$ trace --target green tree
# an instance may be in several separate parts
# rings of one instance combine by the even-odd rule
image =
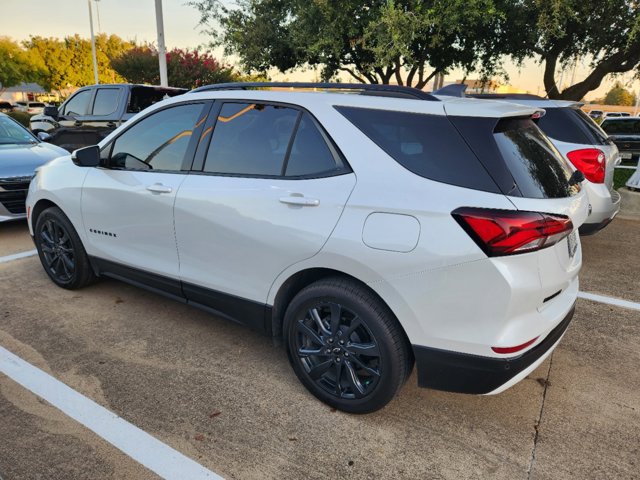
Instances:
[[[185,88],[195,88],[202,85],[234,81],[239,79],[238,75],[229,67],[221,64],[209,53],[196,50],[185,50],[176,48],[166,53],[168,82],[170,86]],[[151,45],[144,45],[127,51],[112,61],[112,65],[116,72],[130,82],[135,83],[160,84],[158,57],[158,51]]]
[[[631,106],[635,104],[635,96],[628,90],[624,88],[620,82],[616,82],[613,87],[609,90],[605,96],[604,100],[604,104],[609,105],[618,105]]]
[[[494,47],[492,36],[506,20],[497,4],[500,0],[371,0],[367,1],[345,0],[338,2],[315,0],[239,0],[235,8],[228,7],[217,0],[192,0],[188,4],[198,9],[203,24],[212,36],[212,44],[225,46],[225,53],[238,55],[243,67],[250,72],[265,72],[273,66],[282,72],[307,66],[322,66],[322,80],[330,80],[343,71],[359,82],[404,84],[422,88],[436,74],[457,67],[469,72],[479,69],[486,76],[498,70],[500,53]]]
[[[94,84],[93,64],[90,40],[82,38],[78,34],[61,39],[35,36],[24,42],[25,48],[36,58],[46,66],[46,72],[43,79],[44,87],[49,90],[55,90],[59,91],[71,87],[77,87]],[[125,41],[115,35],[99,34],[96,38],[96,56],[98,65],[99,79],[100,83],[111,83],[122,82],[123,78],[115,72],[111,66],[112,59],[119,56],[124,52],[132,48],[133,44]]]
[[[543,80],[547,94],[551,98],[580,100],[589,92],[598,88],[607,75],[637,70],[640,66],[640,2],[624,0],[603,0],[595,3],[582,0],[506,0],[502,7],[508,20],[497,37],[497,48],[521,61],[529,57],[537,58],[544,66]],[[560,66],[568,70],[577,59],[590,63],[590,72],[586,78],[560,92],[556,79],[556,71]]]
[[[39,82],[45,71],[44,64],[41,62],[29,52],[20,47],[18,44],[7,37],[0,37],[0,92],[9,87],[17,85],[23,82]]]

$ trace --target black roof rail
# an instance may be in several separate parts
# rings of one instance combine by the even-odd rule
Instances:
[[[196,88],[190,93],[209,91],[236,90],[245,90],[255,88],[276,88],[309,89],[334,90],[346,90],[359,91],[366,95],[371,95],[390,96],[404,98],[409,98],[432,101],[439,101],[437,98],[430,94],[415,88],[406,86],[379,84],[329,83],[325,82],[321,83],[307,82],[234,82],[208,85]]]

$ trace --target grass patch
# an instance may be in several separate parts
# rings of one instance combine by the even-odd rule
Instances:
[[[634,170],[630,169],[615,169],[614,174],[614,189],[618,190],[616,189],[623,187],[634,172]]]

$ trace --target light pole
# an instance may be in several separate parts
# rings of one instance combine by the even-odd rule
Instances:
[[[92,13],[91,0],[87,0],[88,2],[89,12],[90,26],[91,40],[92,52],[93,64],[94,76],[95,84],[99,84],[98,72],[96,52],[95,38],[94,34]]]
[[[163,20],[162,4],[162,0],[155,0],[158,46],[159,67],[160,73],[160,82],[161,86],[167,87],[168,85],[167,72],[166,55]]]

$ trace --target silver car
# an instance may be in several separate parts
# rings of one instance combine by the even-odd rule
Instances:
[[[7,115],[0,113],[0,222],[22,218],[26,217],[25,202],[29,184],[36,168],[58,157],[69,153],[63,149],[48,143],[43,142],[37,138],[27,129]]]

